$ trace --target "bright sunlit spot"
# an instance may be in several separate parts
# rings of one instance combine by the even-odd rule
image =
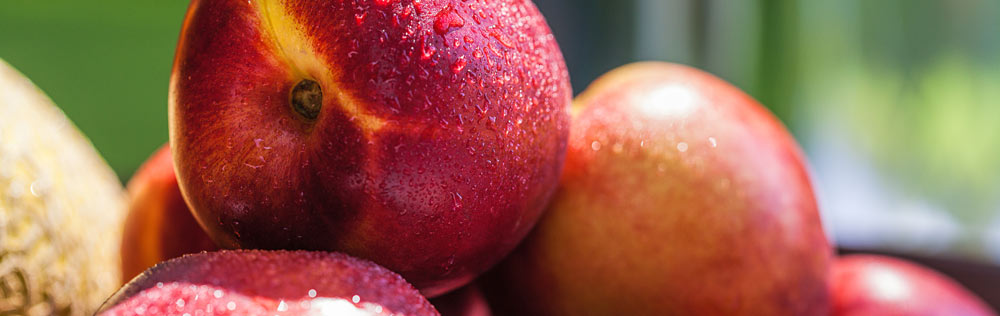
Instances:
[[[896,301],[904,299],[910,295],[910,286],[905,278],[900,275],[895,270],[880,268],[876,268],[874,272],[870,272],[870,277],[867,279],[871,289],[875,289],[872,294],[885,301]]]
[[[641,102],[635,102],[641,111],[648,115],[661,116],[685,116],[692,112],[698,105],[699,99],[694,90],[679,84],[674,84],[661,87],[646,94],[637,97],[642,98]]]

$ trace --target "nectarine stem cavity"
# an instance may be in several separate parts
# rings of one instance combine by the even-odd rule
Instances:
[[[321,86],[315,81],[308,79],[304,79],[295,85],[291,92],[291,105],[295,111],[307,119],[312,120],[317,117],[322,107],[323,94]]]

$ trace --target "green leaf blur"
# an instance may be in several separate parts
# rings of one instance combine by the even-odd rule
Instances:
[[[123,181],[159,146],[167,141],[167,90],[174,49],[188,1],[117,0],[89,1],[59,0],[0,0],[0,56],[30,78],[49,95],[90,139]]]

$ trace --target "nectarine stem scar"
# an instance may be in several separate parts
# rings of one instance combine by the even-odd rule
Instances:
[[[317,118],[322,107],[323,94],[320,85],[315,81],[308,79],[303,79],[291,90],[290,103],[295,111],[304,117],[311,120]]]
[[[291,93],[291,105],[296,112],[309,120],[316,119],[324,102],[328,103],[354,119],[355,125],[369,136],[383,127],[386,123],[382,118],[365,112],[362,102],[337,86],[339,73],[338,66],[323,58],[324,54],[318,51],[313,43],[314,39],[307,33],[294,12],[289,12],[281,0],[260,0],[255,2],[264,34],[263,34],[274,53],[289,68],[289,81],[297,83]],[[296,93],[300,96],[306,99],[297,99]]]

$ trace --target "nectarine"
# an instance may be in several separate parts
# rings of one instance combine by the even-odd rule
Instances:
[[[124,286],[103,305],[100,315],[406,315],[439,315],[422,295],[398,275],[373,263],[337,253],[298,251],[278,251],[240,250],[203,253],[188,255],[155,266]]]
[[[981,299],[950,278],[928,268],[900,259],[875,255],[848,255],[838,259],[833,266],[832,291],[834,316],[992,316],[996,315]]]
[[[564,315],[821,315],[829,312],[828,277],[832,251],[822,227],[804,156],[790,134],[765,108],[737,88],[710,74],[681,65],[651,62],[627,65],[602,76],[575,100],[566,167],[552,204],[528,239],[491,275],[492,306],[522,308],[515,314]]]
[[[530,0],[502,1],[432,0],[233,0],[211,1],[196,0],[191,2],[177,50],[169,92],[171,145],[182,192],[202,225],[219,245],[229,248],[336,250],[369,259],[398,272],[431,297],[463,285],[504,257],[530,231],[554,190],[564,160],[571,93],[564,59],[544,19]]]
[[[216,250],[216,246],[195,220],[184,201],[179,189],[173,167],[169,146],[164,145],[143,164],[129,182],[127,188],[130,197],[129,206],[129,213],[126,219],[121,247],[122,272],[123,282],[127,282],[143,271],[162,261],[193,253]]]

